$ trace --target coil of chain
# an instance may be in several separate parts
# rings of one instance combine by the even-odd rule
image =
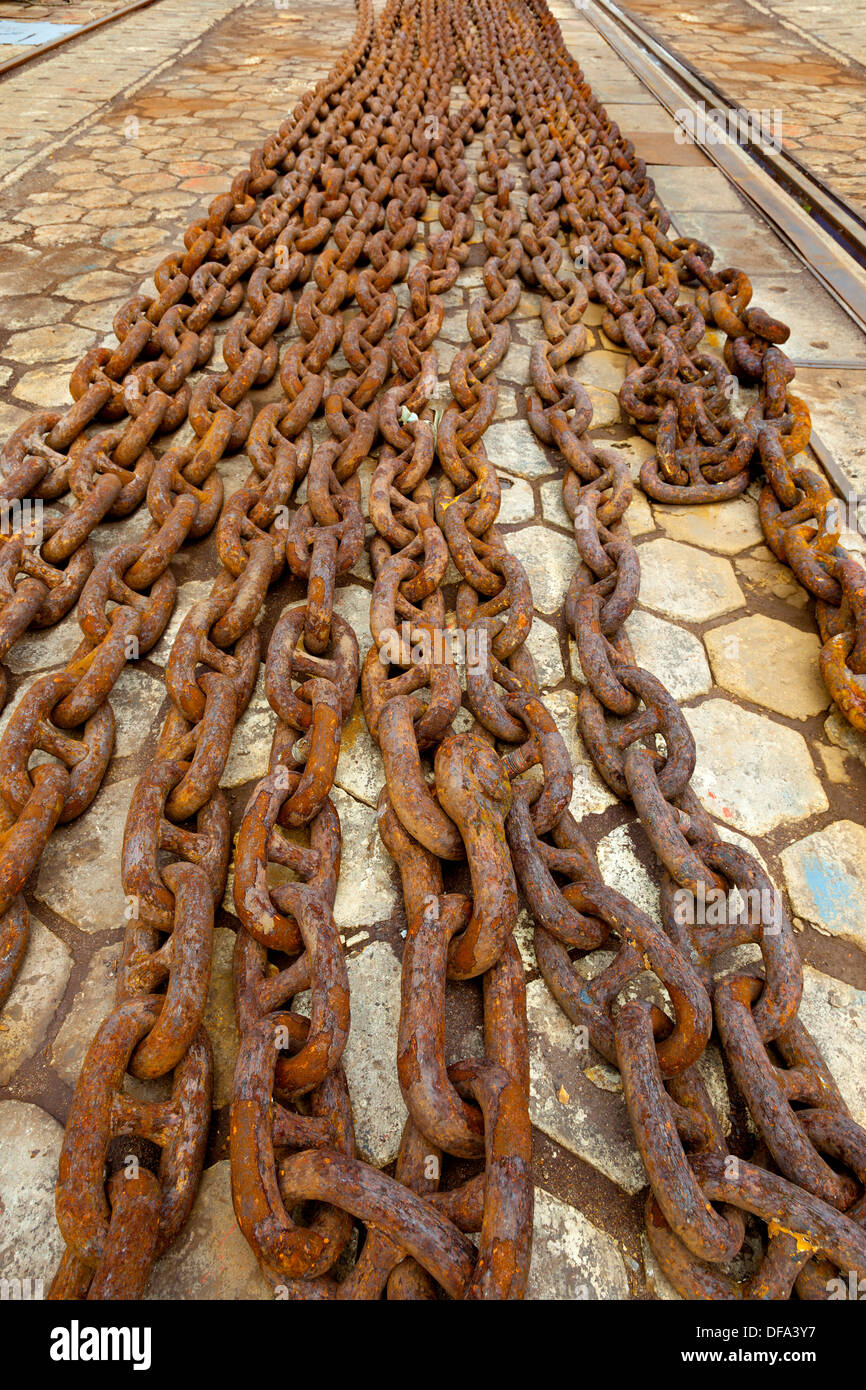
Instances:
[[[172,706],[127,818],[122,877],[134,914],[127,929],[115,1009],[97,1033],[76,1088],[62,1154],[57,1209],[66,1249],[51,1297],[135,1298],[187,1218],[199,1183],[210,1115],[213,1062],[204,1024],[214,907],[222,898],[231,847],[227,804],[218,784],[259,668],[258,613],[286,561],[307,597],[281,614],[267,651],[266,691],[277,718],[268,774],[252,793],[237,842],[235,994],[241,1044],[230,1117],[233,1197],[239,1223],[269,1280],[293,1298],[521,1297],[528,1277],[533,1203],[524,974],[513,936],[520,887],[535,919],[537,963],[554,996],[620,1076],[650,1188],[646,1231],[663,1271],[686,1297],[823,1298],[836,1268],[866,1274],[866,1142],[798,1015],[803,972],[784,907],[756,858],[723,839],[690,787],[695,744],[681,711],[658,680],[637,666],[623,626],[639,595],[639,561],[624,517],[632,492],[627,466],[590,440],[591,400],[566,367],[587,345],[582,320],[589,298],[604,305],[604,331],[633,354],[620,401],[657,448],[640,481],[661,502],[721,500],[742,493],[758,460],[769,478],[758,505],[767,541],[817,599],[825,681],[849,721],[864,728],[864,573],[841,546],[839,509],[822,478],[792,462],[809,441],[808,408],[789,391],[788,329],[753,305],[743,271],[713,271],[710,247],[673,239],[644,164],[596,102],[543,0],[389,0],[377,24],[363,0],[348,52],[185,239],[187,254],[158,268],[156,301],[132,300],[117,317],[118,349],[88,355],[73,376],[73,407],[31,419],[6,446],[4,500],[77,498],[35,553],[22,532],[3,541],[2,653],[28,625],[56,621],[77,600],[84,641],[65,671],[39,680],[14,711],[0,748],[0,926],[8,983],[27,941],[23,886],[55,824],[83,812],[105,776],[114,735],[108,695],[132,649],[143,655],[163,633],[175,599],[170,560],[186,537],[215,532],[222,573],[181,624],[165,673]],[[662,866],[662,928],[602,880],[590,843],[569,811],[573,771],[526,650],[533,604],[527,576],[497,530],[500,479],[483,446],[522,283],[539,296],[545,337],[531,349],[528,421],[567,464],[563,487],[580,560],[565,609],[587,683],[578,704],[581,735],[602,778],[634,807]],[[334,915],[341,827],[329,795],[358,678],[357,639],[333,608],[336,579],[358,562],[365,542],[358,470],[382,440],[370,489],[373,644],[360,677],[364,716],[384,759],[379,831],[400,870],[407,918],[397,1070],[409,1114],[393,1179],[356,1159],[351,1104],[341,1060],[349,1025],[348,978]],[[475,229],[464,145],[473,128],[484,137],[478,173],[487,264],[448,378],[453,398],[436,424],[436,337]],[[697,1065],[714,1027],[761,1138],[749,1162],[730,1154]],[[445,1064],[448,980],[483,983],[484,1056]],[[145,496],[154,521],[141,543],[117,546],[94,568],[86,537],[103,517],[131,512]],[[462,700],[442,588],[449,555],[460,574],[455,615],[465,641],[470,732],[454,732]],[[762,1261],[744,1282],[726,1268],[744,1244],[745,1213],[768,1227]],[[407,250],[435,183],[442,229],[410,271]],[[217,460],[245,446],[254,471],[223,508]],[[211,356],[214,316],[233,314],[223,376],[186,381]],[[512,199],[509,140],[521,140],[531,189],[525,222]],[[200,442],[153,457],[148,442],[188,417]],[[124,1089],[127,1073],[142,1082],[172,1076],[170,1101],[144,1100]],[[254,414],[248,395],[279,369],[284,398]],[[759,389],[743,420],[730,409],[730,373]],[[442,1190],[447,1158],[483,1161],[483,1172]],[[696,896],[725,903],[724,926],[704,925],[689,904]],[[725,333],[724,365],[699,346],[709,322]],[[759,946],[762,963],[726,968],[726,950]],[[646,971],[654,980],[652,999],[620,997]],[[301,335],[278,360],[278,337],[294,314]],[[408,274],[409,305],[390,336],[398,310],[393,285]],[[313,451],[310,422],[322,407],[330,436]],[[731,889],[770,907],[729,912]],[[333,381],[327,362],[341,343],[350,369]],[[596,953],[590,978],[575,972],[571,952]],[[468,100],[450,113],[458,73]],[[57,759],[28,771],[35,750]],[[579,269],[562,273],[564,242]],[[277,887],[270,864],[295,874]]]
[[[558,447],[568,466],[563,493],[581,560],[566,600],[566,614],[587,683],[577,705],[581,734],[599,773],[616,794],[632,801],[663,869],[661,899],[665,932],[603,882],[589,844],[568,814],[551,827],[553,845],[543,840],[517,801],[507,826],[518,877],[535,917],[537,962],[553,993],[573,1021],[586,1027],[593,1047],[620,1069],[628,1111],[651,1185],[646,1230],[659,1263],[680,1293],[692,1297],[825,1297],[834,1266],[861,1270],[866,1253],[862,1191],[866,1135],[853,1120],[814,1041],[797,1017],[803,972],[783,903],[753,855],[724,841],[688,784],[696,761],[693,737],[675,702],[657,679],[637,666],[623,624],[639,596],[639,563],[624,517],[632,491],[626,464],[587,439],[593,409],[587,393],[562,370],[586,345],[579,324],[590,286],[557,274],[563,256],[555,238],[561,227],[571,230],[573,252],[593,250],[595,226],[641,229],[646,283],[653,242],[645,230],[666,214],[646,211],[654,191],[641,162],[620,160],[609,130],[578,125],[583,93],[563,80],[564,49],[546,9],[532,3],[539,26],[530,25],[526,8],[510,7],[519,36],[512,63],[533,193],[521,235],[540,294],[546,339],[532,350],[529,420],[538,437]],[[719,1121],[695,1064],[709,1037],[714,1019],[732,1073],[762,1139],[752,1162],[730,1158]],[[766,1223],[769,1238],[758,1268],[741,1284],[721,1269],[743,1246],[746,1212]],[[672,331],[683,377],[706,378],[715,368],[694,349],[704,330],[686,346],[689,310],[678,311]],[[674,1018],[645,999],[614,1004],[626,984],[648,968],[662,985]],[[588,982],[574,971],[567,949],[609,950],[617,951]],[[720,953],[745,944],[760,946],[761,963],[718,974]],[[606,327],[634,312],[625,296],[619,306],[605,299],[604,271],[589,282],[607,307]],[[725,904],[722,926],[703,924],[690,894]],[[728,911],[732,889],[744,896],[748,912]],[[559,888],[552,874],[567,877],[568,887]]]

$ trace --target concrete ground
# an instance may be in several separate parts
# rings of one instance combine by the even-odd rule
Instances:
[[[0,431],[4,437],[33,410],[65,402],[70,369],[85,350],[104,341],[119,302],[152,284],[148,275],[215,191],[221,191],[306,87],[325,71],[353,30],[351,0],[292,1],[283,9],[261,0],[160,0],[159,4],[0,82],[4,261],[0,276]],[[866,1124],[866,928],[861,910],[866,882],[866,744],[831,709],[817,669],[818,638],[806,594],[763,544],[753,486],[740,500],[687,510],[651,505],[638,490],[628,515],[642,567],[641,602],[627,626],[639,661],[658,674],[682,703],[698,746],[695,788],[728,837],[754,848],[791,902],[807,979],[801,1016],[822,1045],[854,1115]],[[159,646],[120,677],[113,697],[119,741],[107,780],[85,816],[54,834],[27,895],[34,923],[29,953],[0,1024],[0,1274],[49,1280],[60,1252],[52,1196],[63,1126],[84,1051],[111,1003],[124,922],[118,854],[131,790],[151,756],[166,707],[163,674],[171,639],[189,605],[208,590],[216,562],[212,537],[180,552],[178,608]],[[676,1297],[653,1266],[641,1237],[643,1175],[615,1071],[600,1063],[580,1067],[570,1024],[552,1000],[535,967],[530,922],[524,912],[515,928],[528,973],[537,1222],[530,1297]],[[857,431],[833,405],[844,392],[836,359],[866,365],[866,340],[699,150],[675,143],[670,119],[567,0],[551,5],[597,93],[646,157],[676,226],[714,244],[720,261],[753,272],[755,301],[792,324],[800,392],[835,421],[838,455],[856,452]],[[575,760],[574,808],[597,847],[605,878],[657,915],[659,874],[641,828],[593,772],[575,726],[576,695],[582,676],[559,610],[577,555],[560,498],[560,469],[524,421],[529,351],[540,334],[537,297],[524,293],[514,321],[514,343],[500,370],[500,406],[485,441],[504,478],[502,527],[530,575],[537,613],[530,642],[546,694]],[[405,1113],[394,1068],[403,917],[396,871],[378,839],[374,809],[383,771],[357,704],[345,736],[333,797],[343,825],[343,867],[335,911],[349,958],[353,1024],[346,1059],[361,1152],[381,1167],[393,1162]],[[204,1181],[188,1228],[151,1277],[149,1297],[269,1298],[271,1294],[233,1220],[228,1179],[228,1106],[236,1045],[229,968],[235,920],[229,891],[218,924],[208,1025],[217,1060],[216,1107]],[[616,394],[629,359],[602,334],[598,306],[590,306],[591,348],[574,367],[596,404],[594,436],[619,448],[636,470],[651,448],[622,421]],[[224,780],[236,830],[251,787],[266,770],[273,716],[260,684],[237,730]],[[13,703],[38,674],[61,665],[80,640],[73,613],[55,628],[20,640],[9,657]],[[439,352],[441,397],[485,255],[480,236],[448,304]],[[455,987],[448,1031],[452,1058],[478,1050],[479,992],[467,984]],[[364,559],[339,585],[338,607],[367,648],[371,574]],[[743,1109],[727,1105],[720,1055],[711,1047],[702,1065],[734,1138],[743,1138]],[[97,528],[98,551],[140,532],[145,516]],[[301,595],[287,580],[271,596],[261,626],[267,639],[281,608]],[[230,493],[248,472],[242,455],[219,464]],[[432,205],[423,236],[440,230]]]

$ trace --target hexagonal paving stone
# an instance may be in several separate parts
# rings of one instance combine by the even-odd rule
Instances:
[[[207,581],[193,580],[179,586],[176,595],[174,608],[170,619],[160,639],[148,654],[148,659],[163,667],[167,661],[175,638],[182,622],[195,603],[209,595],[213,584]]]
[[[828,808],[828,800],[816,776],[805,740],[799,733],[719,698],[684,711],[697,743],[697,759],[693,782],[694,789],[709,812],[715,817],[750,835],[763,834],[782,824],[799,820]]]
[[[92,932],[124,926],[126,902],[120,876],[120,854],[127,813],[136,781],[130,778],[101,789],[91,806],[75,821],[55,829],[42,856],[35,895],[55,911],[85,931]]]
[[[525,646],[533,658],[540,689],[545,690],[554,686],[564,679],[565,673],[561,656],[558,634],[553,626],[539,618],[535,617]]]
[[[616,796],[612,793],[596,771],[579,733],[577,722],[577,697],[571,690],[560,690],[545,696],[544,702],[565,742],[571,761],[573,772],[573,792],[570,804],[571,811],[579,819],[582,815],[600,812],[617,802]]]
[[[358,641],[360,660],[362,664],[372,642],[369,624],[371,591],[359,585],[345,585],[337,588],[335,594],[334,609],[352,628]]]
[[[30,918],[30,936],[26,953],[11,991],[4,1006],[0,1023],[0,1084],[6,1084],[17,1070],[37,1051],[62,999],[72,967],[72,956],[65,944],[31,913]]]
[[[656,527],[654,515],[645,495],[637,487],[633,493],[631,501],[625,513],[625,520],[632,536],[637,536],[653,531]]]
[[[529,369],[531,349],[531,343],[517,342],[512,335],[512,341],[508,351],[497,371],[497,376],[505,380],[521,384],[529,380]],[[528,322],[521,325],[521,331],[536,340],[541,330],[538,322]],[[476,268],[472,268],[469,272],[470,277]]]
[[[624,440],[616,439],[604,441],[604,447],[612,449],[627,460],[633,479],[637,482],[642,464],[649,458],[653,457],[656,452],[654,444],[637,433]]]
[[[561,607],[579,559],[573,540],[559,533],[537,526],[531,526],[507,536],[507,549],[520,560],[526,571],[532,592],[534,607],[544,613],[557,613]]]
[[[233,733],[229,754],[220,784],[225,789],[263,778],[268,770],[271,742],[276,724],[276,716],[267,699],[264,681],[264,665],[262,665],[250,700]]]
[[[0,402],[0,435],[5,439],[26,420],[31,417],[33,412]]]
[[[250,1300],[272,1298],[272,1291],[260,1271],[254,1254],[237,1224],[232,1204],[229,1160],[222,1160],[205,1170],[189,1220],[174,1243],[154,1267],[144,1295],[145,1300],[195,1300],[199,1299]]]
[[[63,1128],[53,1117],[36,1105],[7,1100],[0,1103],[0,1210],[4,1216],[0,1228],[0,1270],[5,1280],[19,1279],[29,1291],[28,1297],[41,1298],[46,1294],[64,1247],[55,1217],[55,1188]]]
[[[565,508],[562,496],[562,484],[558,478],[545,482],[541,485],[542,509],[544,520],[567,529],[571,530],[572,522]]]
[[[520,907],[513,929],[513,935],[522,959],[526,973],[535,973],[538,967],[534,947],[535,924],[531,914],[525,907]]]
[[[4,305],[4,322],[7,330],[25,329],[56,322],[67,312],[67,306],[41,297],[33,296],[7,299]]]
[[[675,700],[682,701],[708,691],[712,684],[709,667],[700,640],[686,630],[636,608],[626,621],[625,628],[633,647],[638,663],[660,679]]]
[[[119,298],[125,294],[129,294],[131,289],[128,277],[109,271],[94,271],[75,276],[59,284],[54,292],[58,295],[79,303],[84,302],[88,303],[113,298]]]
[[[857,730],[834,708],[833,712],[829,715],[824,725],[824,731],[827,737],[832,744],[844,750],[849,755],[858,759],[866,766],[866,734]]]
[[[593,411],[591,429],[600,429],[607,426],[615,426],[622,423],[622,419],[618,396],[617,392],[590,385],[584,388],[589,396]]]
[[[600,839],[596,850],[598,862],[604,881],[627,898],[656,922],[661,922],[659,889],[636,854],[634,836],[641,836],[641,829],[637,826],[621,825]]]
[[[35,206],[31,203],[26,206],[19,212],[13,214],[13,220],[37,228],[41,228],[52,223],[62,226],[67,224],[59,221],[61,215],[56,207],[50,206]],[[84,207],[64,202],[63,215],[70,223],[74,223],[83,215]]]
[[[821,644],[816,634],[800,630],[787,623],[758,613],[712,630],[704,636],[716,684],[743,698],[793,718],[804,719],[818,713],[830,703],[830,697],[821,677],[818,660]]]
[[[397,1036],[400,1011],[400,965],[390,947],[383,941],[374,941],[358,955],[350,957],[347,962],[351,1002],[351,1028],[342,1060],[351,1096],[359,1156],[382,1168],[396,1158],[407,1113],[398,1082],[396,1067]],[[293,1008],[308,1016],[310,1008],[309,991],[295,997]]]
[[[85,978],[78,990],[51,1048],[51,1063],[58,1075],[71,1085],[75,1084],[85,1055],[97,1030],[114,1006],[117,972],[123,943],[119,941],[101,948],[92,955]]]
[[[103,558],[108,551],[118,544],[132,542],[142,539],[151,519],[146,506],[142,506],[135,512],[123,519],[114,520],[96,527],[88,539],[97,561]],[[152,653],[147,653],[149,659]]]
[[[845,752],[841,749],[815,740],[814,746],[820,756],[826,775],[832,783],[841,784],[850,781],[849,770],[846,766],[846,759]]]
[[[635,1144],[622,1095],[595,1086],[582,1070],[596,1055],[577,1047],[578,1032],[555,1001],[542,978],[527,984],[527,1006],[530,1046],[530,1115],[533,1124],[568,1150],[581,1157],[630,1194],[636,1193],[646,1184],[646,1175]]]
[[[866,829],[849,820],[835,822],[787,847],[781,854],[788,890],[794,911],[828,934],[841,937],[866,950],[866,916],[863,911],[866,898]]]
[[[46,670],[64,666],[71,658],[83,640],[82,632],[72,612],[53,627],[46,630],[40,629],[25,632],[9,651],[6,662],[10,670],[16,673]]]
[[[493,423],[485,433],[484,442],[488,456],[497,468],[524,478],[530,478],[554,472],[554,465],[549,461],[526,420],[515,420],[505,422]]]
[[[334,918],[339,928],[351,929],[386,920],[391,914],[397,901],[397,870],[379,835],[375,809],[355,799],[335,786],[330,795],[339,816],[342,835],[341,869],[334,907]]]
[[[63,323],[56,323],[10,335],[4,349],[4,356],[19,363],[36,363],[84,352],[93,342],[93,332]]]
[[[494,420],[499,421],[517,418],[521,412],[516,389],[500,385],[494,416]]]
[[[618,393],[623,381],[629,358],[627,353],[601,349],[588,352],[578,359],[573,372],[573,377],[584,385],[597,387],[607,391]]]
[[[644,1274],[647,1287],[656,1299],[667,1301],[681,1301],[681,1297],[669,1282],[659,1266],[645,1233],[641,1232],[640,1239],[642,1260],[644,1267]]]
[[[866,1125],[866,1070],[862,1064],[866,1052],[866,993],[804,964],[804,986],[799,1018],[815,1039],[856,1122],[862,1126]]]
[[[375,809],[380,791],[385,782],[384,767],[380,751],[369,734],[363,712],[360,697],[356,697],[349,719],[343,725],[338,763],[335,778],[335,786]]]
[[[638,665],[657,675],[676,701],[683,701],[710,690],[712,679],[702,644],[698,638],[684,629],[637,608],[626,621],[626,631],[632,643]],[[583,685],[586,681],[580,662],[577,643],[570,636],[569,647],[571,673],[574,679]]]
[[[744,605],[744,598],[729,561],[675,541],[659,539],[643,543],[638,550],[641,572],[640,603],[671,618],[699,623],[722,615]]]
[[[125,225],[119,228],[107,231],[100,239],[102,245],[117,251],[134,250],[145,250],[153,247],[162,241],[167,234],[160,228]]]
[[[530,484],[524,479],[509,479],[505,477],[501,480],[502,486],[500,508],[497,520],[503,524],[524,522],[532,518],[534,514],[535,500]]]
[[[43,408],[62,410],[66,406],[68,391],[68,381],[75,364],[74,359],[65,363],[52,361],[51,366],[35,368],[23,374],[13,388],[13,394],[21,400]]]
[[[35,249],[21,245],[7,246],[4,256],[4,268],[0,276],[0,295],[21,295],[41,292],[46,288],[52,278],[50,268],[45,265],[45,261]]]
[[[672,539],[690,543],[706,549],[718,551],[729,555],[738,553],[763,541],[764,537],[758,518],[757,509],[752,499],[740,497],[719,503],[684,507],[655,507],[656,520]]]
[[[759,546],[751,555],[738,557],[734,562],[736,571],[743,576],[745,582],[760,592],[768,592],[783,600],[796,610],[801,610],[808,605],[809,595],[786,566],[782,565],[767,547]]]
[[[126,757],[137,751],[158,727],[157,716],[166,694],[164,685],[145,671],[137,670],[129,664],[121,673],[111,693],[110,702],[114,711],[116,723],[116,732],[114,756],[118,758]]]
[[[533,1246],[526,1298],[539,1300],[593,1300],[626,1299],[629,1294],[628,1278],[622,1256],[615,1241],[592,1223],[579,1211],[540,1188],[536,1188],[534,1196]]]

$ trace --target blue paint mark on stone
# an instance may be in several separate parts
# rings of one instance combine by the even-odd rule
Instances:
[[[842,871],[838,862],[828,861],[817,856],[810,857],[802,861],[802,870],[820,919],[829,923],[843,919],[855,926],[859,923],[861,913],[854,884],[848,876]]]
[[[0,20],[0,45],[21,46],[39,46],[61,37],[65,36],[81,26],[75,25],[54,24],[49,22]]]

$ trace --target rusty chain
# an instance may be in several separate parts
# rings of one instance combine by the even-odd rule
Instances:
[[[676,305],[679,280],[702,279],[692,246],[661,242],[668,219],[650,205],[654,191],[640,162],[628,162],[615,183],[619,135],[604,121],[542,5],[531,5],[541,25],[532,27],[525,12],[512,15],[521,32],[512,65],[533,187],[522,237],[539,290],[548,298],[541,315],[547,340],[533,349],[528,417],[538,437],[559,448],[568,466],[563,492],[581,562],[569,591],[565,610],[587,684],[577,704],[581,735],[599,773],[617,795],[631,800],[662,867],[662,915],[666,932],[603,882],[590,846],[568,813],[551,830],[554,845],[544,843],[518,800],[508,828],[519,879],[536,920],[536,953],[542,974],[572,1021],[585,1025],[594,1048],[620,1069],[627,1107],[651,1186],[647,1207],[647,1235],[661,1266],[680,1293],[690,1297],[790,1297],[826,1297],[828,1263],[857,1269],[866,1254],[859,1196],[866,1136],[853,1121],[814,1041],[796,1017],[802,991],[802,969],[785,909],[754,855],[724,841],[689,787],[696,751],[687,723],[661,682],[637,666],[623,624],[639,596],[639,563],[623,516],[632,491],[627,469],[613,453],[595,449],[585,434],[592,415],[590,399],[574,380],[557,374],[585,345],[572,329],[591,296],[605,305],[604,325],[613,339],[626,342],[638,363],[624,383],[620,399],[636,418],[647,380],[654,382],[657,455],[642,467],[641,483],[652,496],[668,450],[682,447],[697,500],[709,500],[695,466],[698,459],[726,496],[744,490],[755,445],[773,484],[808,437],[808,412],[785,389],[794,372],[774,345],[788,333],[757,309],[748,320],[750,357],[736,346],[744,331],[728,320],[725,363],[762,379],[761,398],[742,427],[727,414],[716,360],[698,351],[708,307],[720,327],[726,305],[697,294],[698,309]],[[763,1141],[752,1163],[731,1157],[696,1064],[714,1021],[734,1078]],[[745,1211],[766,1223],[769,1241],[759,1266],[744,1283],[721,1271],[743,1245]],[[612,936],[619,949],[589,981],[571,965],[567,949],[610,950]],[[671,1013],[648,998],[615,1002],[628,983],[649,969]],[[588,268],[580,280],[558,275],[560,227]],[[724,972],[724,950],[758,944],[762,961]],[[688,906],[698,892],[724,905],[719,927]],[[765,533],[777,515],[766,486],[760,502]],[[747,912],[730,911],[730,890],[746,896]],[[638,264],[625,294],[625,251]],[[712,439],[717,452],[702,454],[697,438]],[[714,406],[716,435],[701,431]],[[824,1158],[839,1160],[850,1172],[838,1173]],[[570,880],[564,891],[556,886],[554,871]]]
[[[347,237],[336,271],[348,287],[345,270],[363,253],[375,268],[353,274],[352,287],[362,311],[345,326],[336,326],[313,369],[321,372],[339,333],[351,369],[325,391],[325,419],[330,433],[313,454],[307,479],[307,500],[294,512],[286,541],[290,564],[307,585],[306,601],[283,612],[272,634],[266,665],[266,692],[277,717],[268,775],[255,787],[244,814],[235,857],[234,902],[240,920],[233,971],[241,1047],[235,1071],[230,1127],[233,1200],[238,1221],[271,1284],[296,1296],[321,1296],[329,1286],[328,1272],[343,1254],[353,1234],[349,1215],[325,1203],[306,1224],[293,1221],[286,1169],[293,1151],[326,1150],[349,1164],[356,1163],[352,1109],[341,1059],[350,1026],[348,977],[333,913],[341,849],[340,821],[329,795],[338,766],[341,726],[352,710],[359,674],[359,650],[353,630],[333,609],[336,578],[357,563],[365,543],[358,469],[387,430],[387,400],[376,399],[400,348],[397,336],[381,341],[398,314],[394,282],[405,277],[429,183],[436,170],[420,127],[436,91],[433,67],[405,74],[414,45],[427,37],[430,5],[391,0],[380,21],[372,51],[377,94],[369,122],[361,120],[347,147],[353,204],[359,197],[358,233]],[[269,863],[293,870],[297,879],[277,884],[268,882]],[[309,827],[309,845],[290,840],[282,831]],[[309,1017],[292,1006],[296,994],[309,990]],[[281,969],[274,959],[295,958]]]
[[[254,422],[250,405],[236,447],[245,443],[254,472],[223,508],[217,529],[217,550],[224,567],[209,596],[188,612],[172,645],[165,678],[172,701],[153,764],[135,788],[124,837],[122,875],[131,909],[117,985],[117,1006],[102,1025],[88,1053],[76,1089],[61,1157],[56,1209],[66,1248],[50,1297],[138,1297],[145,1286],[153,1261],[171,1244],[190,1212],[201,1170],[211,1111],[212,1061],[210,1040],[202,1022],[210,976],[214,905],[223,897],[230,850],[229,808],[218,785],[229,752],[233,730],[252,693],[259,667],[259,638],[254,624],[268,587],[279,575],[295,537],[285,524],[286,502],[311,465],[312,442],[308,427],[328,382],[309,369],[326,361],[336,342],[332,320],[320,307],[331,279],[345,293],[346,277],[325,254],[313,266],[308,252],[324,238],[318,215],[324,205],[336,216],[349,204],[327,205],[342,181],[330,166],[322,173],[323,190],[315,189],[326,147],[359,89],[368,97],[379,77],[375,70],[348,84],[343,99],[328,116],[315,165],[301,175],[303,213],[283,221],[290,266],[320,279],[297,306],[303,338],[281,367],[286,407],[263,409]],[[122,1088],[126,1073],[148,1081],[173,1073],[171,1102],[134,1101]],[[158,1175],[135,1162],[130,1181],[126,1135],[161,1149]],[[278,354],[270,352],[266,367],[258,347],[259,373],[267,381],[277,372]],[[272,326],[287,324],[292,300],[280,297]],[[120,569],[130,559],[121,546],[109,556]],[[359,33],[369,28],[370,9],[361,7]],[[238,414],[233,409],[223,433],[225,447]],[[173,864],[160,864],[160,850],[180,856]],[[297,195],[289,170],[287,196]],[[182,824],[195,814],[195,830]],[[105,1163],[113,1169],[106,1188]],[[227,414],[220,401],[214,414]]]
[[[214,346],[213,320],[233,319],[225,344],[225,361],[231,370],[212,384],[220,403],[236,405],[273,357],[273,335],[278,296],[310,269],[304,258],[332,228],[308,193],[321,163],[324,133],[311,140],[307,133],[334,94],[362,62],[372,38],[372,13],[362,5],[356,37],[327,80],[306,96],[280,131],[250,157],[250,172],[237,175],[230,191],[212,200],[206,221],[193,223],[184,233],[185,254],[169,253],[153,273],[158,297],[136,296],[123,305],[113,320],[118,346],[88,351],[69,379],[73,404],[64,410],[38,412],[20,424],[0,452],[3,477],[0,505],[6,517],[20,500],[53,501],[71,491],[75,505],[46,521],[45,540],[35,545],[32,525],[0,532],[0,661],[30,624],[39,628],[54,624],[74,606],[95,563],[87,539],[100,520],[129,516],[145,497],[156,462],[148,445],[155,436],[175,432],[207,403],[194,394],[187,378],[210,360]],[[278,179],[278,165],[298,177],[262,201]],[[305,199],[304,232],[289,220]],[[112,427],[84,435],[92,421],[112,422]],[[252,230],[248,224],[258,211],[261,225]],[[2,698],[5,702],[8,681],[2,671]]]
[[[758,507],[767,542],[817,600],[825,683],[849,721],[864,728],[864,571],[840,545],[840,509],[824,479],[795,461],[809,441],[809,410],[792,392],[785,326],[754,305],[744,271],[713,271],[710,247],[672,238],[645,166],[593,96],[543,0],[389,0],[377,23],[366,0],[348,52],[185,238],[186,256],[161,263],[155,301],[130,300],[115,320],[119,348],[88,354],[72,376],[73,406],[28,420],[5,449],[5,501],[74,495],[72,508],[49,521],[38,555],[22,531],[2,541],[2,654],[28,626],[55,622],[77,601],[84,641],[64,671],[39,679],[15,708],[0,745],[0,937],[7,989],[26,944],[25,882],[55,825],[82,813],[96,794],[113,751],[110,692],[126,662],[159,640],[175,603],[171,559],[185,539],[215,530],[221,573],[179,626],[165,673],[172,706],[128,816],[122,870],[130,912],[114,1010],[96,1034],[76,1088],[62,1154],[56,1211],[67,1247],[51,1297],[135,1298],[190,1214],[211,1119],[212,1060],[204,1023],[215,905],[222,900],[231,850],[228,808],[218,783],[259,670],[258,614],[286,563],[306,596],[282,612],[269,643],[264,686],[277,718],[268,773],[251,794],[234,851],[235,999],[241,1041],[230,1119],[235,1214],[269,1281],[291,1298],[521,1298],[529,1271],[533,1200],[524,968],[513,935],[521,890],[534,918],[537,965],[559,1004],[619,1074],[648,1181],[647,1234],[661,1268],[685,1297],[822,1298],[836,1268],[866,1274],[866,1142],[798,1015],[803,972],[783,903],[754,856],[723,838],[689,786],[696,750],[683,714],[659,680],[637,665],[623,625],[639,597],[640,565],[624,518],[633,490],[627,465],[591,440],[591,398],[566,367],[585,350],[588,301],[602,304],[605,333],[632,353],[620,403],[657,450],[640,472],[643,489],[658,502],[714,502],[743,493],[756,462],[767,476]],[[497,378],[521,292],[539,296],[544,337],[531,348],[527,415],[534,434],[565,461],[563,495],[580,559],[564,608],[586,683],[577,705],[581,736],[603,781],[634,808],[662,868],[662,927],[603,881],[591,845],[571,811],[573,775],[564,741],[542,700],[528,647],[533,607],[528,577],[496,526],[502,485],[482,439],[497,412]],[[393,1177],[356,1158],[351,1101],[341,1060],[349,1028],[349,981],[333,913],[342,838],[330,791],[359,675],[357,638],[333,607],[337,582],[368,549],[373,578],[370,649],[359,677],[364,716],[383,757],[379,833],[400,869],[407,923],[396,1068],[409,1115]],[[482,140],[476,175],[487,262],[448,376],[451,400],[438,412],[435,340],[477,228],[465,149],[474,131]],[[750,1161],[731,1155],[697,1066],[714,1028],[761,1139]],[[448,980],[483,983],[484,1055],[446,1064]],[[146,497],[152,521],[142,541],[115,546],[96,566],[86,539],[103,517],[127,515]],[[759,1266],[738,1283],[726,1267],[743,1246],[746,1212],[768,1227]],[[245,448],[253,471],[224,505],[218,458]],[[448,559],[460,575],[454,608],[466,655],[464,704],[445,592]],[[214,316],[231,316],[223,374],[187,381],[212,355]],[[413,265],[408,252],[434,187],[441,229]],[[123,1089],[125,1078],[171,1078],[171,1100],[143,1100]],[[199,443],[170,445],[157,460],[148,444],[189,419]],[[249,394],[279,372],[284,399],[255,412]],[[731,409],[731,376],[759,387],[742,419]],[[450,1157],[483,1165],[468,1181],[442,1183]],[[513,196],[516,151],[530,176],[525,216]],[[708,323],[725,333],[724,363],[701,347]],[[367,543],[359,470],[372,458]],[[721,926],[700,921],[695,897],[719,903]],[[329,435],[314,449],[309,424],[321,409]],[[334,378],[327,364],[341,345],[350,369]],[[300,336],[279,356],[279,341],[293,315]],[[397,322],[396,282],[407,279],[408,305]],[[758,946],[761,966],[724,952]],[[735,912],[731,892],[764,905]],[[29,769],[37,749],[55,760]]]

